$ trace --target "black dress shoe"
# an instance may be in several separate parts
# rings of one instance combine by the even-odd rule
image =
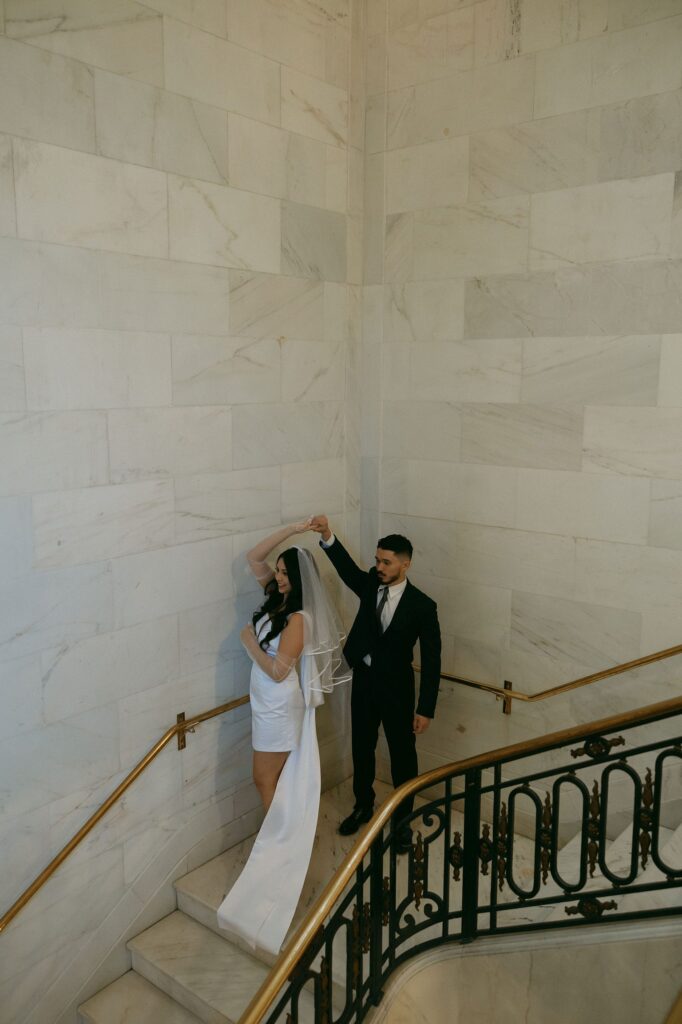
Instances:
[[[412,847],[412,841],[413,837],[412,830],[408,827],[402,827],[397,833],[394,839],[393,844],[395,850],[398,855],[409,853]]]
[[[355,808],[348,817],[341,822],[338,828],[338,833],[345,836],[355,834],[361,825],[370,821],[374,812],[373,806],[369,808]]]

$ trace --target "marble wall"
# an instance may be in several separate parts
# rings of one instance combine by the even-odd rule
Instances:
[[[366,108],[366,285],[374,318],[364,340],[381,398],[381,419],[368,465],[367,508],[378,510],[364,537],[369,557],[373,533],[405,532],[416,545],[412,579],[438,600],[444,635],[444,667],[451,672],[533,691],[681,642],[682,551],[682,306],[681,219],[682,3],[672,0],[368,0]],[[444,683],[437,719],[421,744],[423,768],[679,693],[679,660],[535,707],[517,705],[510,719],[490,697]]]
[[[243,552],[269,529],[324,508],[358,537],[360,497],[359,431],[345,439],[359,363],[362,313],[363,81],[350,65],[363,55],[364,14],[359,0],[118,0],[1,0],[0,5],[0,370],[0,676],[3,699],[0,759],[0,907],[3,911],[182,711],[191,715],[244,692],[249,680],[237,633],[259,598],[244,569]],[[181,754],[169,748],[0,940],[0,1018],[30,1024],[71,1023],[79,989],[98,967],[100,984],[126,969],[120,938],[167,912],[171,878],[256,829],[260,813],[250,778],[249,714],[244,710],[201,728]],[[320,722],[326,781],[347,775],[347,752],[338,737],[339,710]]]

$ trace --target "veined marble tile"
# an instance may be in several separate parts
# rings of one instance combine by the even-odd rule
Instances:
[[[280,470],[276,467],[265,472],[260,469],[237,470],[229,473],[209,473],[175,478],[175,490],[176,534],[178,541],[190,541],[276,526],[280,521]]]
[[[437,602],[440,624],[455,635],[454,649],[459,646],[460,638],[465,638],[471,645],[482,645],[493,648],[506,641],[511,623],[512,591],[497,588],[466,583],[459,579],[443,579],[436,575],[422,576],[422,556],[413,561],[414,571],[410,570],[410,578],[431,597]],[[453,569],[447,575],[456,576],[457,555],[455,551],[452,556]],[[434,553],[434,568],[437,568],[438,554],[436,549]],[[434,530],[434,543],[438,546],[438,533]],[[446,671],[457,671],[448,662]],[[442,712],[439,706],[439,719]]]
[[[384,292],[384,336],[386,341],[407,342],[424,342],[447,341],[461,338],[463,334],[464,300],[464,282],[459,280],[428,282],[408,282],[386,286]]]
[[[682,137],[677,128],[682,116],[682,90],[646,96],[637,96],[625,102],[602,107],[600,112],[601,122],[601,143],[599,165],[601,179],[632,177],[676,170],[682,167]]]
[[[91,0],[86,6],[76,0],[62,0],[58,3],[41,0],[5,0],[5,30],[8,35],[46,50],[76,59],[85,63],[157,85],[163,85],[163,45],[161,17],[146,6],[129,0],[119,0],[113,5],[105,0]]]
[[[598,182],[600,161],[603,151],[600,147],[600,124],[598,111],[577,111],[472,135],[470,139],[470,167],[469,200],[474,201],[515,194],[535,193]]]
[[[339,282],[346,280],[346,218],[341,214],[301,204],[284,201],[281,207],[281,272],[287,274]]]
[[[676,335],[664,335],[661,340],[660,376],[658,392],[658,406],[682,406],[682,335]]]
[[[135,552],[168,545],[173,542],[173,489],[170,481],[161,480],[107,487],[90,487],[83,490],[33,495],[34,565],[39,568],[49,568],[101,561]]]
[[[458,204],[466,202],[468,189],[469,167],[469,140],[465,137],[434,142],[392,151],[387,154],[386,175],[386,211],[392,213],[415,209]]]
[[[670,479],[682,479],[682,408],[620,408],[587,407],[585,413],[583,469],[593,473],[610,473]]]
[[[0,494],[17,494],[91,486],[108,482],[106,423],[105,414],[98,412],[65,412],[60,413],[24,415],[7,413],[0,417],[2,437],[0,441]]]
[[[281,93],[281,124],[283,128],[337,146],[345,146],[347,138],[348,100],[346,91],[342,89],[285,66],[282,70]]]
[[[0,37],[0,91],[3,101],[0,111],[0,131],[87,151],[94,151],[95,145],[93,70],[78,62],[40,51],[4,37]]]
[[[178,632],[176,616],[169,616],[126,629],[85,639],[64,650],[45,651],[41,657],[42,669],[44,720],[49,723],[62,720],[109,703],[113,694],[118,699],[156,686],[177,676],[179,667]]]
[[[670,243],[670,223],[674,177],[670,174],[598,184],[534,195],[531,199],[530,220],[530,270],[554,269],[569,264],[600,261],[633,259],[668,255]]]
[[[613,32],[641,24],[672,17],[682,13],[682,6],[679,0],[609,0],[609,31]]]
[[[121,628],[219,601],[231,595],[230,569],[232,558],[232,541],[228,536],[119,558],[112,563],[116,627]]]
[[[515,524],[517,528],[530,531],[636,544],[646,544],[649,519],[649,484],[646,480],[631,478],[600,477],[578,472],[561,472],[521,469],[519,473]]]
[[[30,573],[33,562],[33,538],[31,518],[31,498],[27,497],[6,497],[0,499],[0,563],[3,567],[3,576],[6,582],[23,577]]]
[[[464,462],[491,463],[503,466],[511,465],[542,469],[579,470],[582,464],[582,436],[583,418],[581,409],[569,407],[482,403],[462,406],[462,440],[461,457]]]
[[[69,150],[19,139],[14,140],[14,160],[18,233],[22,238],[127,252],[135,255],[166,256],[168,247],[166,180],[160,172]]]
[[[170,177],[169,182],[169,210],[170,254],[172,259],[271,272],[278,272],[280,268],[280,204],[271,198],[196,180]]]
[[[512,6],[507,0],[487,0],[476,7],[476,62],[485,64],[512,59],[520,55],[563,46],[605,32],[610,27],[608,0],[523,0]]]
[[[482,204],[421,210],[414,213],[414,277],[421,279],[465,277],[477,274],[502,274],[525,270],[528,258],[529,202],[527,197],[519,196],[493,200]]]
[[[139,1013],[143,1015],[142,1019],[149,1021],[163,1020],[165,1024],[199,1024],[199,1019],[134,971],[129,970],[126,974],[88,1000],[81,1008],[81,1017],[88,1023],[95,1021],[105,1024],[109,1024],[121,1011],[130,1016]]]
[[[414,212],[389,215],[385,219],[384,254],[384,280],[388,282],[406,282],[414,277]],[[380,283],[382,277],[378,277],[376,281],[372,279],[369,283]]]
[[[447,77],[454,72],[472,68],[474,63],[474,7],[465,8],[420,21],[417,25],[391,30],[388,36],[388,88],[394,90],[439,78]]]
[[[682,18],[678,17],[604,35],[536,55],[537,67],[534,117],[539,118],[568,111],[603,105],[635,97],[678,89],[682,86],[682,67],[678,59],[682,41]]]
[[[350,176],[349,165],[355,155],[358,162],[362,166],[363,162],[358,150],[352,150],[348,153],[334,146],[325,145],[325,183],[324,206],[328,209],[343,213],[347,208],[348,181]],[[303,173],[301,177],[297,177],[296,184],[292,185],[290,198],[294,200],[303,197]]]
[[[386,150],[386,130],[387,96],[381,94],[367,98],[364,113],[364,144],[366,153],[371,155]]]
[[[471,466],[433,461],[384,458],[382,462],[382,511],[425,519],[476,523],[484,525],[510,527],[514,525],[517,471],[503,467]]]
[[[651,480],[651,499],[648,544],[655,547],[682,549],[682,482],[678,480]]]
[[[185,22],[203,30],[219,36],[227,36],[227,14],[224,0],[145,0],[145,5],[161,13]]]
[[[404,400],[399,402],[389,399],[382,403],[383,413],[382,451],[385,457],[453,462],[458,462],[460,453],[460,413],[458,405],[448,402]]]
[[[178,405],[225,405],[243,403],[264,403],[280,400],[280,343],[276,340],[183,335],[172,337],[173,366],[173,404]]]
[[[384,345],[384,374],[391,383],[391,393],[394,398],[466,403],[481,402],[517,402],[520,396],[521,376],[521,343],[518,339],[498,340],[472,342],[464,341],[409,345],[403,371],[399,375],[398,345]]]
[[[348,288],[345,283],[325,282],[323,287],[324,301],[324,326],[321,338],[326,342],[357,342],[361,332],[361,318],[363,314],[363,294],[361,289]],[[298,340],[319,340],[320,335],[316,338],[301,338],[297,335]]]
[[[327,343],[291,340],[286,340],[281,343],[282,363],[282,400],[286,402],[339,400],[343,398],[345,390],[345,348],[340,342]]]
[[[11,137],[2,135],[0,139],[0,235],[12,237],[16,235],[16,212]]]
[[[460,72],[450,78],[419,84],[410,88],[388,93],[387,141],[389,150],[455,135],[464,135],[531,120],[533,115],[534,57],[522,57],[518,59]]]
[[[379,33],[367,37],[365,45],[364,79],[367,96],[372,96],[380,94],[385,90],[388,60],[388,40],[385,33]]]
[[[672,256],[677,257],[682,257],[682,172],[676,172],[675,179],[672,214],[671,235],[671,246],[670,251]]]
[[[325,323],[325,294],[327,286],[313,280],[235,271],[229,273],[230,312],[229,327],[232,335],[261,338],[295,338],[303,340],[318,340],[323,336]]]
[[[576,548],[576,575],[575,596],[578,600],[637,611],[652,611],[657,608],[672,608],[679,614],[682,603],[682,552],[674,550],[598,541],[578,540]]]
[[[255,594],[241,595],[238,600],[231,598],[181,612],[179,619],[180,650],[182,671],[185,675],[213,670],[214,676],[221,678],[230,672],[234,677],[235,659],[245,655],[239,639],[239,633],[244,624],[251,620],[252,613],[263,601],[262,591],[259,585]],[[251,717],[247,707],[244,711],[246,717]],[[234,713],[231,718],[239,720],[238,713]]]
[[[266,411],[257,406],[237,406],[233,412],[233,448],[234,468],[269,467],[285,463],[313,461],[326,458],[337,458],[342,455],[343,439],[343,411],[341,403],[328,401],[323,403],[311,403],[270,405]]]
[[[116,75],[101,71],[95,71],[97,146],[100,154],[123,162],[139,164],[194,178],[221,183],[228,181],[227,115],[224,110]]]
[[[680,330],[682,315],[679,298],[682,287],[682,261],[673,260],[651,261],[647,260],[570,268],[553,273],[539,273],[479,278],[465,282],[465,333],[466,337],[580,336],[674,333]]]
[[[72,330],[41,328],[24,328],[24,351],[27,403],[29,409],[46,410],[169,405],[171,396],[171,364],[170,339],[163,334],[131,333],[97,330]]]
[[[294,521],[306,518],[313,513],[312,509],[325,508],[331,516],[344,510],[345,482],[344,464],[342,459],[326,459],[308,462],[282,465],[282,509],[281,513],[283,521]]]
[[[22,412],[26,407],[26,399],[23,350],[22,343],[22,333],[20,327],[8,326],[0,326],[0,412]]]
[[[194,408],[127,410],[113,410],[108,413],[110,472],[112,482],[119,483],[130,481],[205,472],[219,472],[231,469],[230,410],[223,407],[200,407]]]
[[[570,402],[580,404],[633,406],[656,404],[661,348],[661,340],[659,335],[577,338],[537,338],[523,340],[523,365],[522,400],[534,403]]]
[[[570,596],[574,584],[575,564],[575,542],[569,538],[470,524],[457,524],[456,537],[457,560],[456,578],[476,584],[560,597]]]
[[[80,639],[113,628],[113,606],[111,573],[108,566],[96,565],[31,573],[18,579],[3,579],[0,595],[0,605],[3,609],[3,617],[0,629],[0,661],[56,647],[66,647]]]
[[[218,107],[273,124],[280,124],[280,66],[259,54],[171,19],[166,19],[164,25],[164,56],[166,89]]]
[[[0,724],[0,735],[2,739],[41,727],[43,723],[42,712],[42,686],[39,655],[32,654],[8,661],[0,662],[0,684],[3,694],[3,718]]]

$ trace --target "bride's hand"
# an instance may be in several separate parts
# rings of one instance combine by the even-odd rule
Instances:
[[[256,640],[256,634],[252,623],[249,623],[243,627],[240,633],[240,640],[243,646],[248,649]]]
[[[294,533],[302,533],[307,532],[312,529],[313,516],[303,521],[292,524],[291,528]]]

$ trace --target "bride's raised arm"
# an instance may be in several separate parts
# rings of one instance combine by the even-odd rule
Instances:
[[[285,526],[260,542],[247,552],[246,557],[249,567],[254,576],[264,589],[274,577],[274,571],[266,560],[270,552],[291,536],[311,530],[312,517],[307,520]]]

